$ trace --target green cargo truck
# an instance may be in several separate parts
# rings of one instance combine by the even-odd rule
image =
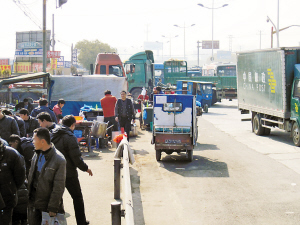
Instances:
[[[147,51],[137,53],[130,57],[129,60],[125,61],[124,65],[128,83],[128,90],[132,95],[134,99],[138,99],[137,98],[141,93],[143,87],[145,87],[148,92],[148,94],[152,91],[154,84],[154,61],[153,52],[149,50],[145,50]]]
[[[182,60],[172,60],[164,61],[164,82],[165,84],[169,83],[176,86],[178,80],[187,80],[196,81],[213,82],[213,97],[212,104],[219,102],[223,99],[237,99],[236,69],[236,64],[214,64],[204,65],[202,68],[202,76],[194,76],[194,74],[188,72],[187,67],[187,62]]]
[[[300,85],[300,47],[291,48],[283,48],[263,50],[247,52],[242,52],[237,54],[237,76],[238,98],[238,107],[242,113],[252,113],[252,131],[258,135],[269,135],[272,128],[278,128],[292,133],[293,142],[296,146],[300,146]]]

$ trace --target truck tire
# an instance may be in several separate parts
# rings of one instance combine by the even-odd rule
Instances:
[[[300,145],[300,132],[299,127],[297,122],[294,122],[292,128],[292,135],[293,141],[295,145],[295,146],[299,147]]]
[[[187,158],[189,162],[192,162],[193,158],[193,150],[188,150],[187,153]]]
[[[157,161],[161,161],[161,150],[156,150],[156,159]]]
[[[135,88],[130,91],[130,92],[132,96],[133,99],[136,100],[137,100],[138,96],[141,94],[142,90],[142,88]]]
[[[256,114],[253,119],[252,124],[252,128],[253,132],[257,135],[261,135],[260,136],[265,134],[265,129],[266,128],[262,127],[261,122],[261,117],[257,114]]]
[[[267,135],[265,136],[270,135],[271,129],[269,128],[264,128],[265,132],[264,130],[264,135]]]

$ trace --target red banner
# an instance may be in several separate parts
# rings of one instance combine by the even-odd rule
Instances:
[[[8,58],[6,59],[0,59],[0,65],[9,65],[9,59]]]
[[[60,53],[62,52],[58,51],[47,51],[47,58],[60,58]]]

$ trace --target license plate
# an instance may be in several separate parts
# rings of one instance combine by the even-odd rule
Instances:
[[[181,140],[177,140],[167,139],[165,141],[166,144],[181,144]]]

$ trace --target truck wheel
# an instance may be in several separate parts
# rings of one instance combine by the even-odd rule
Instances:
[[[141,94],[142,90],[142,88],[136,88],[132,90],[130,91],[132,92],[130,92],[132,96],[133,99],[136,100],[137,100],[138,96]]]
[[[161,150],[156,150],[156,160],[159,161],[161,160]]]
[[[261,126],[261,122],[260,117],[258,114],[256,114],[253,119],[252,124],[253,132],[257,135],[264,135],[265,131],[264,127]]]
[[[189,150],[187,153],[187,157],[189,162],[192,162],[193,158],[193,150]]]
[[[298,147],[300,146],[300,132],[299,127],[297,122],[294,122],[292,128],[292,136],[294,144]]]
[[[265,132],[264,130],[264,135],[270,135],[271,129],[269,128],[264,128]]]
[[[208,113],[208,104],[206,104],[205,103],[204,108],[205,113]]]

